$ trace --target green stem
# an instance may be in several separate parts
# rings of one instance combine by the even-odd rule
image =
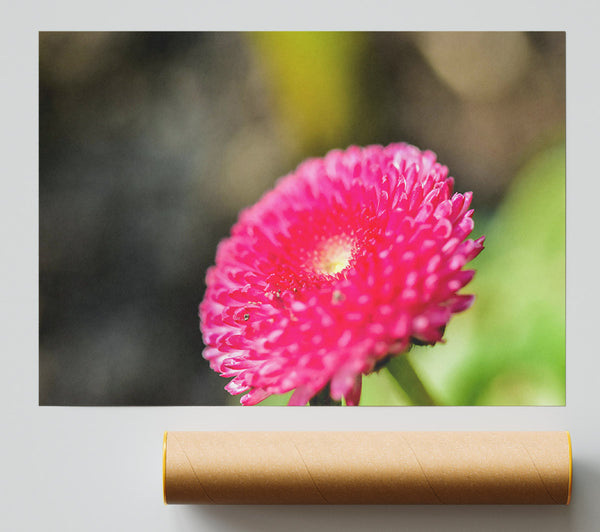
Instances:
[[[328,383],[319,393],[317,393],[314,397],[310,399],[309,404],[311,406],[340,406],[342,401],[335,401],[331,398],[330,393],[330,387]]]
[[[404,391],[414,405],[425,406],[434,406],[439,404],[427,390],[413,367],[407,355],[407,354],[391,358],[386,367],[397,382]]]

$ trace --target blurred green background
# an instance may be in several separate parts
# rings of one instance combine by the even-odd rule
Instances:
[[[443,33],[40,33],[40,189],[40,331],[39,404],[58,405],[239,404],[222,389],[227,381],[210,370],[201,355],[202,345],[196,309],[203,296],[205,270],[213,263],[217,242],[227,234],[240,209],[255,202],[276,180],[306,158],[352,144],[408,142],[434,151],[456,179],[456,191],[474,191],[475,237],[486,234],[486,249],[472,264],[478,273],[465,292],[477,294],[475,306],[451,320],[442,346],[413,348],[408,357],[424,384],[441,405],[559,405],[565,402],[565,34],[561,32]],[[364,379],[362,405],[410,405],[409,399],[385,369]],[[286,397],[273,397],[261,404],[285,404]]]

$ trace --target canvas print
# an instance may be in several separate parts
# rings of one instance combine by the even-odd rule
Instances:
[[[41,32],[39,40],[39,405],[235,405],[256,406],[565,405],[565,32],[217,32],[183,33]]]

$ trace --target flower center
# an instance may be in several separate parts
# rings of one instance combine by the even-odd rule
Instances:
[[[311,254],[307,263],[307,267],[317,273],[329,275],[335,275],[343,271],[349,266],[352,258],[353,242],[349,236],[345,235],[338,235],[319,243]]]

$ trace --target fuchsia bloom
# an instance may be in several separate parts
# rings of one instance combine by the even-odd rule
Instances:
[[[469,308],[474,296],[457,294],[472,278],[475,271],[461,269],[483,249],[483,239],[465,240],[473,228],[470,206],[472,193],[453,194],[453,183],[446,167],[436,162],[436,154],[403,144],[331,151],[324,158],[308,160],[283,179],[256,204],[242,212],[229,237],[219,244],[215,266],[208,270],[206,295],[200,307],[201,328],[206,346],[203,354],[213,369],[231,380],[225,388],[232,394],[248,393],[241,398],[242,405],[254,405],[269,396],[295,390],[289,404],[302,406],[329,383],[332,398],[354,406],[360,399],[362,375],[372,372],[390,357],[407,351],[412,343],[434,344],[440,341],[451,315]]]

